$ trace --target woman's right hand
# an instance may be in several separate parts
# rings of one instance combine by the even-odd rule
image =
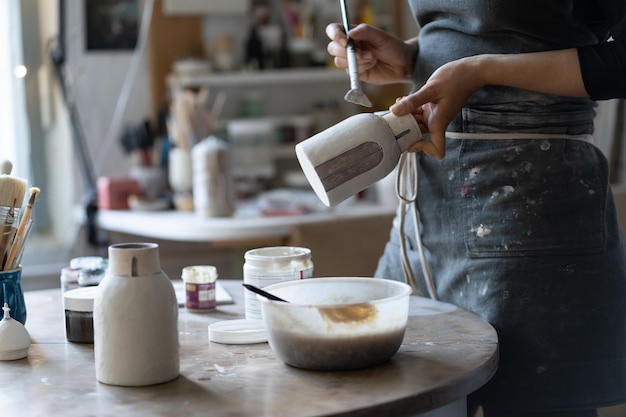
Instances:
[[[390,35],[383,31],[365,24],[360,24],[349,31],[350,37],[355,44],[358,62],[359,76],[362,81],[377,84],[385,84],[405,81],[409,79],[413,68],[418,49],[416,40],[404,42],[400,39]],[[348,65],[347,58],[347,49],[348,41],[342,25],[333,22],[326,27],[326,34],[331,40],[327,47],[329,54],[334,57],[334,63],[338,68],[347,69]]]

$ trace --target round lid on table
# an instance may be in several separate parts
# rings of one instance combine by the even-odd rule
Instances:
[[[94,299],[99,286],[90,286],[88,287],[83,287],[70,290],[65,292],[63,295],[64,310],[84,312],[93,312]]]
[[[251,344],[267,342],[267,337],[263,322],[262,320],[241,319],[239,320],[227,320],[214,323],[208,326],[209,340],[213,342],[227,344]]]

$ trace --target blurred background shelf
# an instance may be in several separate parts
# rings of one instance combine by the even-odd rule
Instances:
[[[206,86],[225,87],[256,87],[260,85],[273,84],[289,86],[291,84],[313,84],[333,82],[346,84],[347,89],[349,86],[349,79],[347,74],[343,70],[321,67],[319,68],[278,69],[259,71],[246,71],[208,74],[204,75],[168,75],[167,82],[170,88],[190,88]]]

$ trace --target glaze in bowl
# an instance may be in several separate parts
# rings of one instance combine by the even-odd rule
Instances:
[[[261,302],[261,310],[270,346],[275,355],[288,365],[305,369],[326,371],[360,369],[373,366],[387,361],[396,353],[402,343],[408,318],[410,287],[402,282],[375,278],[345,277],[330,277],[288,281],[268,286],[263,289],[289,302],[272,301],[262,296],[257,296]]]

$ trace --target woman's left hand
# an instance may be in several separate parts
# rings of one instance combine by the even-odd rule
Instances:
[[[423,133],[430,135],[430,139],[416,143],[408,150],[414,152],[422,152],[441,160],[445,155],[445,133],[449,124],[457,115],[472,93],[485,85],[476,67],[472,58],[464,58],[446,64],[435,71],[428,80],[425,85],[413,94],[401,98],[389,109],[398,116],[410,113],[414,115]]]

